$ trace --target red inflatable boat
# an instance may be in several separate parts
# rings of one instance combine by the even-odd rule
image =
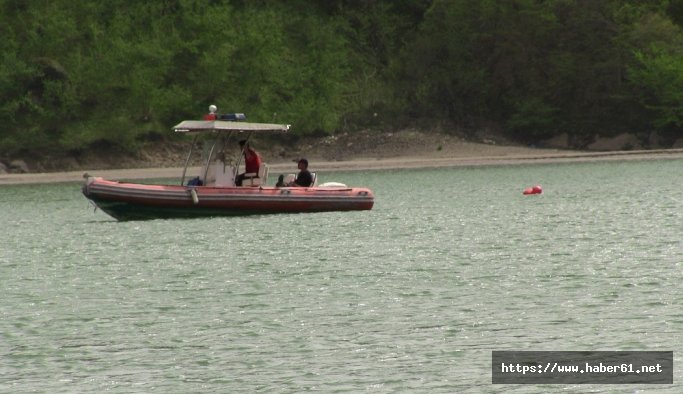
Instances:
[[[263,163],[258,171],[245,179],[242,186],[236,186],[235,181],[242,155],[234,156],[236,161],[226,154],[226,149],[237,144],[229,142],[231,136],[246,132],[246,140],[255,132],[287,132],[289,125],[269,124],[214,120],[210,121],[185,121],[175,126],[175,131],[181,133],[194,133],[193,149],[198,136],[206,133],[212,143],[199,175],[187,183],[185,177],[192,152],[191,148],[179,184],[173,185],[142,184],[108,180],[88,175],[82,189],[83,194],[104,212],[119,220],[138,220],[164,218],[178,218],[283,213],[365,210],[373,209],[374,196],[371,189],[352,187],[333,182],[317,186],[317,176],[313,173],[314,184],[310,187],[283,187],[267,186],[268,166]]]

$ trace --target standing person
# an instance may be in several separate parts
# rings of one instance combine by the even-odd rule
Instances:
[[[216,115],[217,109],[217,107],[213,104],[209,106],[209,113],[204,116],[204,120],[208,121],[212,121],[217,119],[217,113]]]
[[[236,186],[241,186],[246,174],[257,174],[252,177],[258,178],[258,174],[261,163],[261,159],[260,154],[250,147],[246,140],[239,141],[240,148],[244,155],[245,169],[245,173],[243,173],[238,175],[235,182]]]
[[[308,169],[308,160],[304,158],[300,158],[298,162],[298,168],[300,171],[297,175],[295,181],[288,184],[288,186],[301,187],[310,187],[313,183],[313,179],[312,175]]]

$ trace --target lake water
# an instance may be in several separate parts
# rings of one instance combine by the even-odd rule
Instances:
[[[321,391],[326,392],[683,392],[683,368],[674,368],[674,385],[628,386],[575,385],[571,386],[491,385],[491,350],[674,350],[675,366],[681,366],[683,345],[683,160],[660,160],[651,161],[326,173],[320,179],[373,188],[377,197],[373,211],[132,222],[117,222],[93,208],[80,193],[80,183],[0,187],[0,221],[4,230],[0,240],[0,392],[140,392],[144,393],[273,392]],[[522,196],[523,188],[541,183],[543,195]]]

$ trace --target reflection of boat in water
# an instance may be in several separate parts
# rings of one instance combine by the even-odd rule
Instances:
[[[103,211],[119,220],[136,220],[164,218],[220,216],[279,213],[367,210],[373,208],[374,198],[372,191],[366,188],[356,188],[333,182],[317,186],[317,177],[314,173],[314,184],[310,187],[279,187],[267,186],[268,168],[266,164],[261,164],[258,173],[246,174],[242,186],[234,186],[242,155],[237,156],[237,160],[231,159],[228,153],[231,137],[245,133],[247,142],[253,133],[276,132],[288,132],[289,125],[254,123],[219,120],[208,121],[184,121],[174,127],[175,132],[194,134],[194,139],[186,161],[180,183],[176,185],[159,185],[122,182],[84,175],[86,181],[82,190],[84,195]],[[200,136],[211,137],[199,176],[186,182],[186,174],[196,142]]]

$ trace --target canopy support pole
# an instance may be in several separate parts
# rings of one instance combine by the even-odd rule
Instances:
[[[199,135],[198,134],[194,136],[191,146],[186,159],[180,183],[181,186],[184,185],[184,181],[185,179],[186,173],[191,157],[197,139]]]

